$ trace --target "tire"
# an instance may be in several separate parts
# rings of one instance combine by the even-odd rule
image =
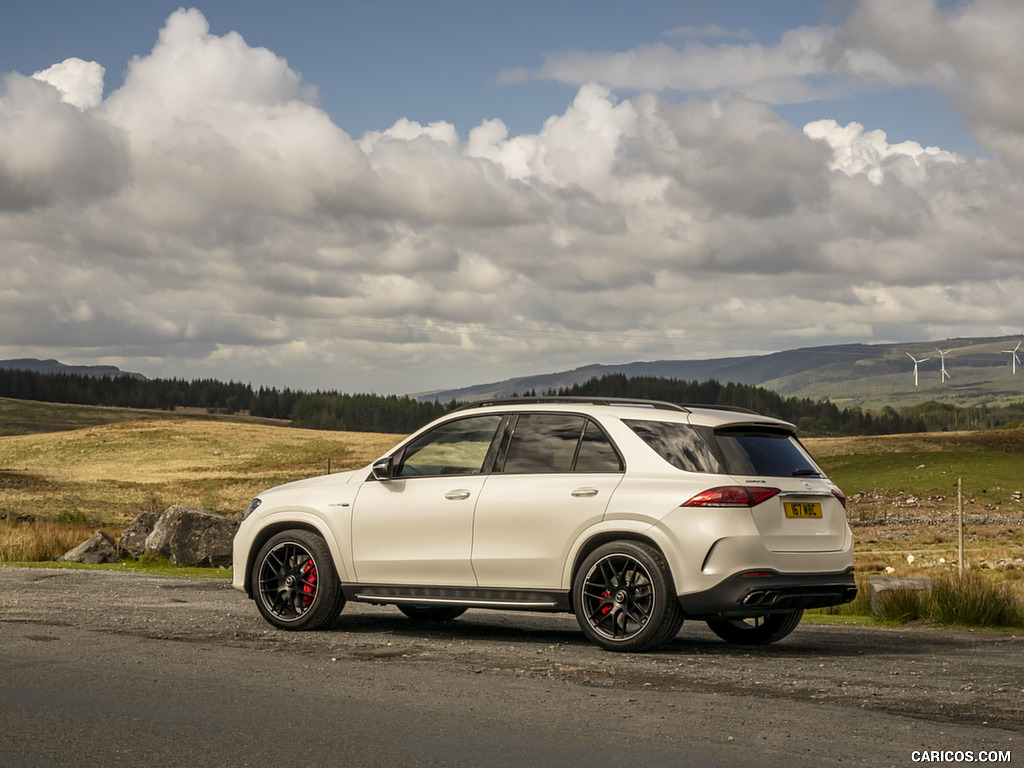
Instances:
[[[625,652],[636,652],[653,650],[667,643],[678,634],[684,618],[666,562],[658,549],[641,542],[622,540],[600,546],[586,558],[576,573],[572,592],[574,612],[581,629],[588,639],[606,650]]]
[[[467,608],[458,606],[436,605],[422,605],[398,604],[398,609],[409,618],[417,621],[430,622],[441,622],[452,621],[466,612]]]
[[[788,613],[772,614],[744,619],[707,620],[707,624],[712,631],[722,639],[730,643],[744,645],[763,645],[775,642],[789,635],[799,624],[803,615],[803,608]]]
[[[315,630],[324,628],[333,622],[344,607],[345,601],[339,578],[326,542],[319,535],[303,530],[290,530],[276,534],[263,545],[254,563],[252,573],[253,592],[257,607],[264,619],[277,628],[288,630]]]

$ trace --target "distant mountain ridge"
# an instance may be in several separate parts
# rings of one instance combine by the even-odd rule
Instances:
[[[958,405],[1002,404],[1024,400],[1024,367],[1019,362],[1014,376],[1009,353],[1021,337],[984,337],[922,342],[870,345],[858,343],[804,348],[756,356],[718,358],[703,360],[666,360],[615,365],[590,365],[560,372],[519,377],[486,384],[414,395],[418,400],[465,401],[520,395],[532,391],[540,395],[611,374],[672,378],[685,381],[715,381],[765,387],[783,396],[832,401],[838,405],[876,408],[885,405],[902,406],[933,399]],[[919,384],[914,386],[914,364],[908,355],[927,362],[919,364]],[[940,349],[945,355],[946,378],[942,378]]]
[[[932,400],[959,406],[1002,405],[1024,402],[1024,347],[1017,349],[1022,336],[1003,336],[873,345],[857,343],[803,348],[761,355],[727,357],[702,360],[665,360],[614,365],[595,364],[560,372],[530,375],[485,384],[409,395],[418,401],[428,402],[473,401],[535,392],[542,395],[613,373],[630,377],[657,377],[699,382],[708,380],[763,387],[784,396],[830,401],[840,407],[858,407],[874,410],[887,406],[904,407]],[[126,372],[114,366],[73,366],[54,360],[25,359],[0,360],[0,369],[17,369],[46,374],[74,374],[97,377],[129,376],[146,381],[142,374]],[[918,363],[918,379],[915,385],[913,357]]]
[[[128,376],[138,379],[147,380],[142,374],[123,371],[115,366],[86,366],[66,365],[54,359],[43,360],[32,358],[0,360],[0,369],[13,370],[21,370],[45,374],[68,374],[95,377],[107,377]]]

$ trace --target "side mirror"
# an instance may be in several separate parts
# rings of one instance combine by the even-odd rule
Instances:
[[[394,469],[393,458],[389,456],[376,461],[372,466],[372,474],[375,479],[382,481],[386,481],[393,478]]]

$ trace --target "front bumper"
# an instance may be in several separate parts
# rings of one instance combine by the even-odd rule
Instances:
[[[851,602],[857,595],[853,567],[838,573],[786,574],[771,570],[746,571],[732,575],[708,590],[680,596],[678,601],[687,617],[704,619],[711,618],[744,618],[803,609],[826,607]]]

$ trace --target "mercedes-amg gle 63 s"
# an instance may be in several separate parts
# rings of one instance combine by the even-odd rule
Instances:
[[[285,484],[260,494],[250,505],[234,541],[234,586],[251,597],[267,622],[281,629],[314,630],[331,625],[348,601],[394,605],[416,621],[450,621],[471,608],[574,613],[584,635],[602,648],[615,651],[649,651],[673,639],[685,619],[703,620],[723,640],[743,644],[769,644],[793,632],[805,609],[840,604],[854,599],[853,540],[845,515],[845,497],[809,456],[786,422],[737,409],[636,400],[588,398],[514,398],[458,408],[415,433],[369,467]]]

